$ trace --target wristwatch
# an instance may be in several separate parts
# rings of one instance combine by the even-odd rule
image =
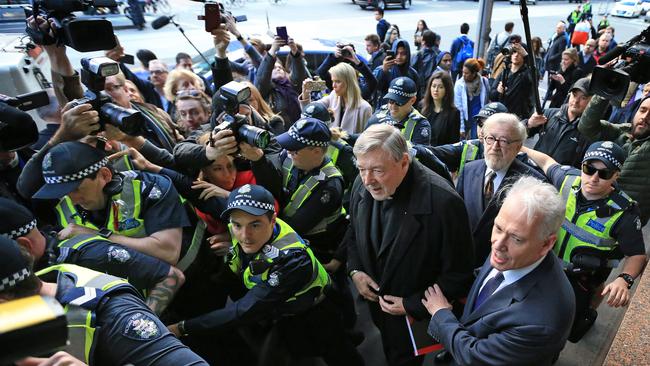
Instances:
[[[98,233],[99,236],[105,239],[108,239],[113,233],[114,232],[106,228],[103,228],[99,230]]]
[[[357,270],[351,270],[348,275],[350,276],[348,277],[352,279],[352,277],[357,273],[361,271]]]
[[[633,286],[635,279],[630,275],[626,273],[622,273],[618,275],[619,278],[623,278],[624,280],[627,284],[628,289],[629,289]]]
[[[186,330],[185,329],[185,320],[181,320],[183,321],[178,322],[178,329],[181,336],[186,336],[187,334]]]

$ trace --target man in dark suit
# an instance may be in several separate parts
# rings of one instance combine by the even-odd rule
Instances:
[[[596,61],[593,55],[597,45],[597,41],[594,39],[589,39],[585,44],[583,50],[578,53],[578,66],[583,70],[586,75],[591,74],[593,70],[596,65]]]
[[[532,175],[541,180],[545,179],[543,175],[516,158],[526,136],[526,128],[514,114],[498,113],[491,116],[485,121],[483,129],[484,143],[484,159],[477,160],[467,163],[459,178],[456,189],[464,199],[474,240],[475,267],[481,267],[490,250],[490,238],[494,220],[499,210],[503,193],[516,179],[523,175]]]
[[[555,361],[566,342],[575,312],[575,298],[560,263],[552,251],[564,214],[564,205],[555,188],[532,177],[522,177],[511,187],[495,221],[492,237],[492,248],[490,257],[483,266],[468,296],[463,315],[459,321],[451,311],[451,307],[437,284],[428,289],[423,302],[432,316],[428,329],[429,334],[440,341],[459,365],[550,365]]]
[[[373,321],[380,331],[385,355],[390,365],[421,365],[423,357],[415,357],[406,325],[405,314],[418,320],[428,320],[430,316],[421,302],[425,289],[438,282],[450,297],[456,299],[466,296],[472,280],[473,261],[471,239],[466,229],[468,225],[467,215],[461,199],[444,179],[410,158],[406,141],[398,129],[387,124],[378,124],[370,127],[361,134],[354,147],[360,178],[356,180],[351,191],[350,214],[351,225],[346,235],[349,274],[359,292],[368,303]]]

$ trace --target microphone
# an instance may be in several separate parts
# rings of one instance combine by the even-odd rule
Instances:
[[[152,28],[155,30],[159,29],[169,24],[172,20],[174,16],[173,14],[170,18],[170,16],[161,16],[156,19],[152,22]]]

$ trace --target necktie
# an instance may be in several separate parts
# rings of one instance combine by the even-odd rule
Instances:
[[[484,285],[476,299],[475,304],[474,302],[473,310],[477,309],[481,304],[491,296],[503,281],[504,279],[502,272],[498,272],[496,276],[487,281],[485,285]]]
[[[496,176],[496,172],[495,171],[491,171],[488,175],[484,187],[484,207],[487,207],[488,204],[492,198],[494,193],[494,180]]]

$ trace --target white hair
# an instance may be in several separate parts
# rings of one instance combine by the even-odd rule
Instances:
[[[486,136],[492,125],[507,125],[514,130],[518,140],[523,142],[527,137],[527,130],[525,126],[516,115],[509,113],[495,113],[486,119],[484,123],[483,132]]]
[[[527,214],[527,222],[531,222],[536,217],[540,217],[542,220],[539,225],[538,232],[540,239],[545,239],[558,231],[565,217],[565,204],[559,195],[557,190],[551,184],[545,183],[538,179],[530,176],[523,176],[516,181],[508,190],[505,199],[516,199],[521,207]]]
[[[398,129],[388,124],[381,123],[379,124],[371,125],[361,134],[355,143],[353,149],[355,156],[361,155],[380,148],[389,154],[395,161],[400,161],[406,152],[408,156],[408,146],[406,140]]]

